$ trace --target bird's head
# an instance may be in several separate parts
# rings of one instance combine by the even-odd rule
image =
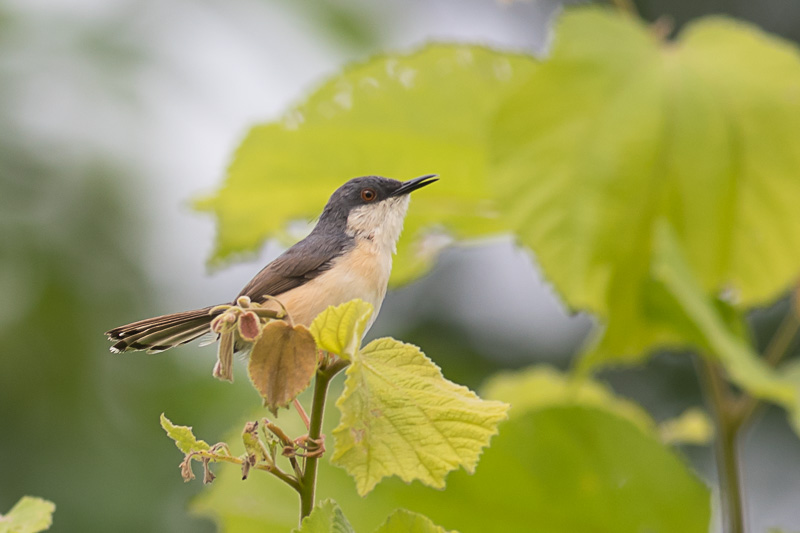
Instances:
[[[393,246],[400,234],[409,202],[409,193],[437,181],[436,175],[426,175],[405,182],[378,176],[368,176],[351,179],[336,190],[329,200],[320,219],[320,224],[343,224],[345,232],[350,236],[374,238],[378,236]]]

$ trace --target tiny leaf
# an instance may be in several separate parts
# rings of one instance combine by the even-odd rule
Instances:
[[[28,496],[23,496],[6,515],[0,515],[0,533],[35,533],[49,529],[52,524],[52,515],[55,510],[55,506],[52,502],[39,498]]]
[[[197,440],[192,431],[192,427],[175,425],[162,413],[160,419],[161,425],[169,437],[174,441],[176,445],[183,453],[187,454],[196,451],[205,451],[211,448],[204,440]]]
[[[398,509],[388,517],[375,533],[449,533],[445,529],[434,524],[430,519],[423,515],[403,509]]]
[[[262,397],[266,406],[274,412],[279,407],[285,407],[301,392],[308,386],[316,370],[317,362],[317,351],[313,336],[304,325],[291,326],[283,320],[275,320],[266,325],[262,330],[261,335],[253,347],[249,361],[248,370],[251,381]]]
[[[340,425],[334,430],[335,450],[332,461],[345,468],[355,479],[359,494],[365,495],[385,476],[396,475],[407,482],[417,479],[428,485],[440,488],[444,486],[446,474],[460,466],[473,473],[482,449],[496,432],[498,422],[506,418],[507,403],[482,400],[469,389],[446,380],[438,367],[415,346],[387,338],[373,341],[357,353],[347,371],[345,390],[336,403],[342,414]]]
[[[294,529],[293,533],[354,533],[354,530],[338,505],[332,500],[328,499],[320,503],[312,510],[311,514],[303,519],[301,525],[300,529]]]
[[[358,299],[333,307],[332,305],[315,318],[311,325],[310,330],[319,348],[347,359],[351,359],[354,353],[358,350],[367,325],[374,311],[373,305]]]

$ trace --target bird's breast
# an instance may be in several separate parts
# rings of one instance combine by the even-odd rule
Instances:
[[[335,260],[331,268],[303,285],[276,297],[287,309],[294,322],[309,326],[315,317],[329,306],[335,306],[357,298],[373,304],[374,312],[367,327],[371,325],[378,313],[386,293],[387,285],[391,270],[392,254],[391,250],[386,250],[372,239],[357,237],[355,246]]]

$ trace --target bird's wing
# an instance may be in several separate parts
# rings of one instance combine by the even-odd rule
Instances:
[[[276,296],[302,285],[331,268],[333,261],[349,248],[350,243],[339,242],[335,239],[327,239],[320,243],[320,239],[315,239],[312,243],[307,239],[294,245],[263,269],[242,289],[239,296],[247,296],[256,302],[263,302],[265,295]]]

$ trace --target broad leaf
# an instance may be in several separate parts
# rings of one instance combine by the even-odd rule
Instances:
[[[6,515],[0,515],[0,533],[37,533],[49,529],[52,524],[52,515],[55,510],[55,505],[51,502],[40,498],[25,496],[18,501]]]
[[[628,420],[605,410],[577,405],[545,407],[514,416],[501,426],[499,433],[483,456],[479,467],[473,477],[457,472],[449,477],[447,489],[441,492],[430,491],[424,498],[412,496],[408,490],[395,484],[388,487],[394,491],[395,504],[409,507],[463,533],[478,533],[488,531],[525,531],[559,533],[590,531],[598,533],[638,533],[644,531],[664,533],[707,533],[710,519],[710,492],[679,457],[660,442],[657,436],[644,432]]]
[[[610,388],[594,380],[580,376],[570,377],[548,366],[537,366],[522,370],[505,372],[492,377],[485,387],[486,397],[501,399],[511,404],[510,417],[521,415],[531,410],[544,408],[550,406],[578,405],[602,408],[628,420],[645,431],[652,432],[655,427],[652,420],[645,410],[632,401],[616,397]]]
[[[329,499],[320,503],[312,510],[311,514],[303,519],[300,529],[292,530],[296,533],[354,533],[354,530],[338,505],[334,501]]]
[[[436,525],[428,518],[422,515],[401,509],[394,512],[386,521],[375,533],[449,533],[443,528]]]
[[[354,477],[359,494],[367,494],[383,477],[395,475],[407,482],[417,479],[430,486],[444,487],[446,474],[460,466],[472,473],[482,450],[497,431],[497,423],[506,417],[507,404],[482,400],[467,388],[446,380],[438,367],[415,346],[386,338],[373,341],[357,353],[348,369],[345,391],[336,403],[342,413],[340,425],[333,432],[336,442],[332,461],[342,466]]]
[[[353,355],[360,347],[366,326],[374,311],[373,305],[357,299],[335,307],[331,306],[315,318],[311,325],[310,330],[316,342],[318,348],[350,360]]]
[[[664,326],[664,316],[650,297],[654,226],[662,218],[673,228],[702,292],[715,295],[727,290],[744,308],[769,301],[786,289],[800,271],[800,179],[800,56],[795,46],[747,25],[723,18],[703,19],[688,26],[674,42],[662,42],[644,23],[610,10],[593,7],[566,11],[558,26],[552,55],[499,113],[493,137],[495,186],[509,223],[536,254],[538,260],[570,306],[593,311],[607,320],[607,328],[595,354],[599,359],[635,359],[655,345],[674,345],[686,340],[679,330]]]
[[[210,446],[203,440],[197,440],[192,431],[192,427],[174,425],[162,412],[160,419],[161,426],[166,432],[169,438],[171,438],[182,452],[186,454],[196,451],[202,451],[209,450]]]
[[[280,407],[285,407],[299,394],[306,389],[315,373],[318,361],[316,345],[313,337],[307,328],[302,325],[292,326],[282,320],[274,320],[264,326],[258,339],[253,346],[249,359],[248,370],[251,381],[262,397],[266,406],[274,412]]]
[[[537,62],[529,56],[503,53],[478,46],[454,45],[432,45],[412,54],[381,56],[350,68],[320,86],[304,103],[289,112],[279,121],[254,127],[237,151],[225,182],[216,195],[199,202],[198,208],[213,212],[219,224],[213,262],[256,249],[268,237],[281,235],[288,221],[316,217],[333,191],[351,177],[374,174],[405,180],[428,173],[439,173],[441,181],[414,194],[391,277],[394,282],[407,280],[423,272],[441,246],[441,238],[422,238],[430,228],[444,229],[456,237],[479,236],[497,232],[500,226],[488,197],[486,136],[489,122],[499,102],[535,72]]]

